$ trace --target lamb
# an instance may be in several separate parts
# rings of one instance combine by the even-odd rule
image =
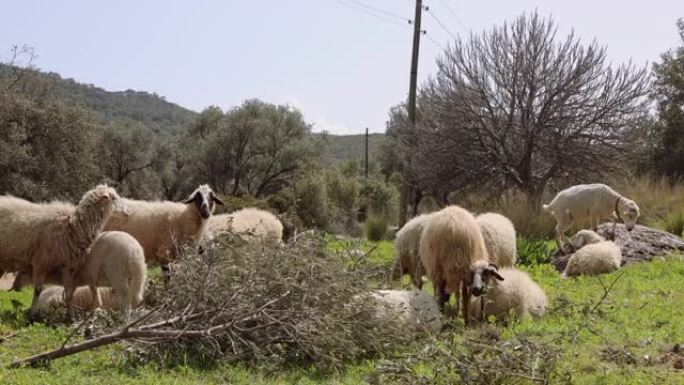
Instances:
[[[488,289],[486,296],[481,296],[480,301],[485,300],[484,313],[483,318],[481,303],[478,301],[471,302],[470,313],[473,318],[481,321],[486,319],[490,316],[494,316],[499,321],[506,321],[511,310],[519,318],[531,316],[538,318],[546,312],[548,305],[548,300],[543,290],[532,280],[528,274],[524,272],[511,267],[499,269],[498,273],[504,278],[503,282],[495,281]]]
[[[571,277],[581,275],[594,275],[611,272],[620,268],[622,261],[622,256],[620,247],[612,241],[604,241],[596,243],[589,244],[576,251],[568,260],[566,268],[563,274],[564,277]]]
[[[209,239],[222,232],[227,232],[236,233],[248,237],[254,237],[258,239],[272,241],[276,243],[281,243],[283,235],[283,226],[279,219],[274,215],[267,211],[254,208],[245,208],[229,214],[222,214],[211,217],[209,221],[206,233]]]
[[[410,220],[397,232],[395,241],[396,259],[391,272],[391,279],[396,280],[400,278],[405,274],[409,274],[413,283],[419,290],[422,289],[422,277],[424,269],[419,255],[420,241],[425,224],[431,214],[425,214],[414,217]]]
[[[130,317],[131,307],[135,307],[142,302],[147,270],[143,249],[137,240],[127,233],[119,231],[105,231],[100,234],[93,244],[84,264],[77,271],[74,278],[75,286],[88,286],[91,292],[91,296],[94,300],[93,308],[101,307],[102,303],[96,286],[112,286],[118,302],[117,308],[123,311],[127,321]],[[20,288],[24,283],[24,278],[29,275],[21,271],[15,282],[15,287]],[[59,284],[59,276],[53,273],[46,276],[46,282]]]
[[[576,250],[578,250],[584,246],[590,244],[601,242],[606,240],[597,233],[591,230],[582,229],[574,237],[571,243],[573,248]]]
[[[102,287],[98,288],[98,295],[101,299],[101,306],[95,306],[94,298],[91,291],[88,287],[83,286],[78,288],[74,291],[73,300],[74,307],[83,310],[92,310],[99,307],[118,311],[122,310],[120,307],[121,305],[116,294],[113,289]],[[64,305],[64,288],[60,286],[52,286],[45,289],[38,298],[37,311],[43,313],[51,308]]]
[[[514,226],[510,220],[504,216],[496,213],[485,213],[475,217],[480,227],[490,259],[500,267],[511,267],[515,264],[517,257],[516,232]]]
[[[36,315],[36,305],[48,274],[56,274],[61,285],[65,287],[65,301],[71,314],[73,314],[72,299],[75,288],[74,275],[86,259],[89,249],[109,217],[116,211],[125,211],[125,206],[114,189],[105,185],[100,185],[85,193],[77,207],[65,202],[33,203],[11,196],[0,196],[0,268],[4,271],[32,271],[32,281],[34,290],[30,315]]]
[[[442,310],[451,292],[458,298],[459,291],[462,299],[462,312],[465,323],[469,323],[468,311],[471,294],[477,297],[485,291],[487,285],[492,278],[503,280],[497,271],[499,267],[489,261],[489,257],[479,225],[471,213],[458,206],[449,206],[432,215],[426,222],[420,242],[419,253],[427,274],[435,288],[435,299]]]
[[[386,290],[375,290],[370,295],[375,299],[378,304],[378,315],[381,317],[388,317],[392,319],[397,319],[408,328],[417,331],[438,331],[442,328],[443,322],[439,309],[435,301],[428,293],[420,291]]]
[[[567,240],[565,233],[571,225],[579,221],[588,220],[593,230],[596,231],[601,219],[608,217],[612,217],[614,221],[614,231],[617,220],[624,220],[626,229],[630,232],[634,227],[640,214],[639,208],[635,202],[622,196],[610,187],[604,184],[586,184],[571,187],[559,192],[551,202],[543,205],[543,210],[555,216],[557,223],[555,230],[556,234],[555,238],[559,250],[563,250],[563,239]]]
[[[163,201],[144,201],[123,199],[128,211],[128,215],[113,215],[105,227],[105,231],[123,231],[129,233],[142,245],[147,264],[160,264],[167,278],[169,273],[168,264],[176,258],[177,247],[186,244],[197,247],[202,239],[208,223],[215,209],[215,204],[223,205],[223,202],[219,199],[208,185],[201,185],[182,203]]]

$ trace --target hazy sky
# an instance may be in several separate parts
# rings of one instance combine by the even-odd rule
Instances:
[[[273,103],[288,103],[301,109],[316,131],[326,129],[333,133],[360,133],[367,126],[373,132],[383,132],[389,107],[405,99],[408,88],[412,27],[400,18],[413,18],[414,0],[324,0],[122,1],[40,1],[22,0],[3,2],[0,15],[0,61],[6,60],[12,44],[27,44],[36,48],[38,68],[111,90],[135,89],[158,93],[168,100],[197,111],[213,104],[226,109],[254,97]],[[452,34],[464,36],[471,31],[477,32],[536,8],[542,16],[552,15],[564,34],[573,27],[581,39],[588,42],[594,38],[608,47],[609,58],[614,62],[633,61],[642,65],[658,59],[662,52],[680,44],[675,25],[677,18],[684,17],[684,0],[619,1],[615,0],[500,0],[492,1],[424,0],[430,11],[423,14],[424,28],[436,44],[426,37],[422,38],[419,71],[421,80],[436,71],[435,59],[452,38],[435,20],[441,21]],[[383,14],[378,18],[362,12],[370,10],[354,3],[375,7],[400,17]]]

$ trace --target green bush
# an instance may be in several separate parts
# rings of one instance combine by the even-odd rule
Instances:
[[[224,203],[223,207],[218,204],[216,214],[225,213],[229,213],[248,207],[254,207],[259,209],[271,211],[271,208],[267,200],[260,199],[247,195],[238,197],[234,196],[230,196],[220,197]]]
[[[669,214],[663,221],[663,226],[664,230],[668,232],[681,237],[684,230],[684,212],[679,210]]]
[[[398,192],[397,188],[390,184],[386,183],[380,179],[367,178],[362,181],[360,196],[360,202],[361,212],[367,214],[371,212],[384,217],[391,222],[395,222],[398,215]]]
[[[541,239],[517,237],[517,248],[518,256],[517,263],[523,265],[537,265],[547,263],[549,263],[551,259],[551,248],[546,240]]]
[[[322,172],[314,170],[310,170],[298,180],[294,186],[294,194],[296,197],[296,202],[295,206],[297,215],[302,221],[305,227],[314,227],[326,229],[329,223],[329,212],[327,202],[327,191],[325,183],[325,177]]]
[[[365,230],[366,238],[371,241],[380,241],[384,239],[387,233],[388,227],[388,218],[382,215],[377,216],[370,214],[365,223]]]

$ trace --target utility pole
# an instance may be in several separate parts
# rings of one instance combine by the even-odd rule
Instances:
[[[368,178],[369,164],[369,132],[368,127],[366,127],[365,134],[365,176],[366,180]]]
[[[407,107],[409,120],[411,125],[415,127],[416,119],[416,96],[419,50],[421,30],[422,0],[416,0],[412,54],[408,102]],[[403,182],[400,200],[399,225],[401,227],[407,220],[407,214],[408,198],[410,187],[406,180],[406,171],[403,176]]]

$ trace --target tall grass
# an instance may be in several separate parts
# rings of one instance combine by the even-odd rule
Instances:
[[[665,178],[653,180],[653,179],[643,177],[641,178],[632,178],[623,180],[617,182],[615,187],[618,192],[636,202],[640,209],[640,217],[639,222],[647,226],[656,227],[681,235],[681,230],[676,232],[678,226],[677,222],[684,223],[684,218],[680,219],[684,214],[684,183],[678,183],[673,185],[669,184]],[[672,225],[671,230],[667,228],[669,222]]]

